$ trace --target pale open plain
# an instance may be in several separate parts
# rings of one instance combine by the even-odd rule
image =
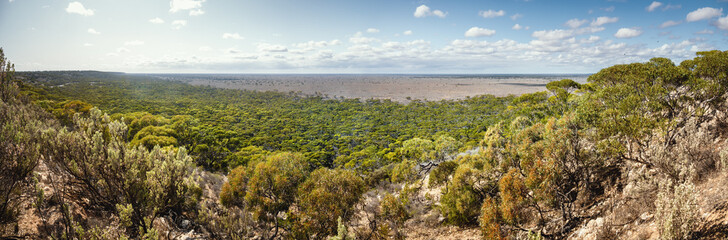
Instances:
[[[546,90],[545,85],[549,82],[567,78],[584,83],[588,75],[576,75],[572,74],[556,75],[338,75],[324,74],[280,75],[255,75],[217,74],[211,75],[197,74],[179,74],[177,75],[164,75],[164,78],[183,81],[190,84],[232,89],[241,89],[263,91],[294,92],[305,95],[321,95],[328,98],[391,99],[389,100],[405,103],[415,99],[433,101],[462,99],[479,95],[489,94],[497,96],[517,95]]]

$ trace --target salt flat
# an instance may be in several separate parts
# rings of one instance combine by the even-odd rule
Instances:
[[[306,74],[287,75],[241,74],[164,74],[164,78],[183,81],[193,85],[204,85],[221,88],[265,91],[294,92],[307,95],[314,95],[319,94],[329,98],[389,99],[397,102],[408,103],[411,99],[430,100],[452,100],[487,94],[498,96],[517,95],[546,90],[545,85],[549,82],[568,78],[580,82],[585,82],[588,75],[578,74],[548,75],[403,75],[368,75]]]

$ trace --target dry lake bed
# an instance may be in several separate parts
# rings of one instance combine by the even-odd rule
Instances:
[[[343,74],[276,74],[272,75],[258,74],[161,74],[156,76],[165,79],[183,81],[189,84],[232,89],[241,89],[263,91],[294,92],[307,95],[314,95],[319,94],[329,98],[389,99],[395,101],[406,103],[411,99],[430,100],[452,100],[487,94],[498,96],[517,95],[546,90],[545,85],[549,82],[569,78],[581,83],[585,82],[588,75],[582,74],[531,74],[523,75],[508,74],[486,75],[381,75],[367,74],[363,75]]]

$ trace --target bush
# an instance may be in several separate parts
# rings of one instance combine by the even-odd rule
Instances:
[[[459,225],[475,224],[482,201],[484,196],[479,188],[476,187],[476,183],[480,180],[482,173],[466,164],[460,166],[456,169],[450,184],[446,189],[440,200],[440,211],[447,219],[448,223]]]
[[[118,121],[111,122],[108,116],[95,108],[90,110],[88,119],[77,114],[73,118],[75,131],[53,129],[46,134],[45,153],[52,160],[49,164],[55,173],[70,178],[65,187],[75,201],[82,203],[87,202],[85,208],[103,210],[119,214],[120,218],[128,220],[127,231],[131,236],[139,236],[149,233],[152,223],[156,217],[172,212],[180,214],[194,208],[201,193],[200,189],[191,177],[195,169],[191,159],[183,148],[176,150],[166,150],[156,147],[150,151],[142,146],[132,148],[125,143],[127,130],[126,125]]]
[[[298,206],[302,214],[301,219],[309,236],[319,239],[334,234],[337,226],[337,218],[346,222],[354,215],[354,206],[360,199],[365,189],[363,180],[351,171],[339,169],[333,170],[321,168],[312,172],[306,181],[302,183],[298,190]]]
[[[247,189],[245,199],[247,205],[246,208],[253,212],[255,218],[262,223],[273,223],[273,237],[278,236],[278,230],[281,225],[279,214],[287,211],[296,198],[296,191],[298,187],[305,179],[308,172],[307,165],[301,154],[296,153],[282,152],[267,157],[266,161],[258,163],[251,174],[247,185]]]
[[[661,239],[669,240],[676,239],[688,239],[696,223],[699,219],[697,204],[697,200],[695,194],[695,188],[688,178],[676,181],[667,178],[659,183],[659,191],[655,200],[656,212],[655,216],[657,220]]]

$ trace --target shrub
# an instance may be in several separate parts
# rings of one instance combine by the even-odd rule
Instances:
[[[131,236],[139,236],[149,233],[152,221],[157,217],[170,212],[181,213],[194,208],[201,193],[200,189],[191,177],[195,169],[191,159],[183,148],[176,150],[166,150],[156,147],[150,151],[142,146],[131,148],[125,142],[127,132],[126,125],[118,121],[111,122],[108,116],[95,108],[90,110],[88,119],[77,114],[73,118],[75,131],[53,129],[47,133],[44,149],[46,155],[52,160],[50,164],[55,173],[70,178],[65,188],[76,201],[82,203],[87,202],[85,208],[105,210],[118,214],[129,222],[127,230]]]
[[[476,188],[476,183],[481,180],[480,172],[466,164],[460,166],[456,169],[450,184],[446,189],[440,200],[440,211],[447,219],[449,223],[457,225],[465,225],[475,223],[479,212],[480,206],[484,196],[480,189]]]
[[[332,170],[324,168],[320,168],[312,172],[306,181],[301,184],[298,190],[298,206],[302,214],[301,219],[306,227],[309,235],[315,238],[322,238],[334,234],[337,226],[336,219],[348,221],[354,213],[353,207],[360,199],[365,189],[363,180],[351,171],[340,169]]]
[[[305,180],[307,172],[306,163],[301,154],[296,153],[282,152],[267,157],[266,161],[258,163],[251,174],[247,185],[247,189],[245,199],[247,205],[246,208],[253,212],[255,218],[263,223],[273,223],[273,237],[278,236],[278,230],[281,225],[279,213],[286,212],[295,200],[297,187],[301,183]]]
[[[695,188],[689,179],[683,179],[676,181],[670,178],[665,178],[659,184],[659,191],[655,201],[656,211],[655,216],[657,220],[661,239],[669,240],[676,239],[688,239],[696,222],[699,220],[697,205],[697,200],[695,194]],[[687,176],[687,173],[682,176]],[[689,171],[683,171],[684,173]]]
[[[454,161],[446,161],[441,163],[429,173],[429,182],[428,184],[432,187],[441,185],[447,183],[449,179],[449,176],[453,174],[458,166],[458,164]]]

